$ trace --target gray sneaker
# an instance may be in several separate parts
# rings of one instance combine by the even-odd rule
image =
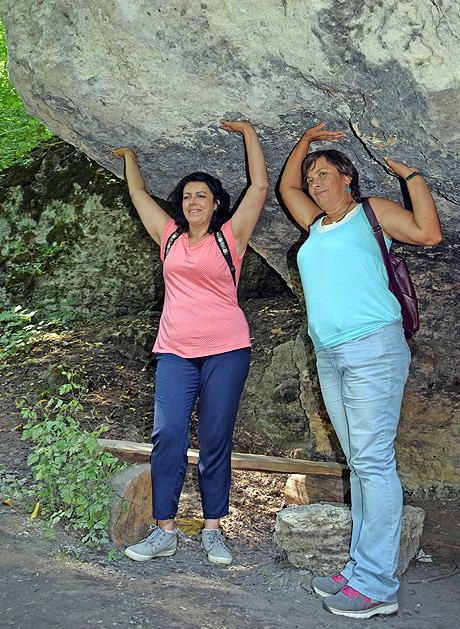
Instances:
[[[225,544],[225,541],[219,529],[202,529],[202,535],[201,546],[205,551],[210,562],[229,565],[232,561],[232,557]]]
[[[323,602],[323,607],[328,611],[334,614],[354,618],[369,618],[378,614],[387,615],[395,613],[398,609],[398,602],[383,602],[371,599],[349,586],[346,586],[336,594],[325,598]]]
[[[125,550],[125,554],[130,558],[136,561],[146,561],[155,557],[170,556],[176,552],[177,546],[177,533],[169,533],[155,525],[151,525],[149,529],[149,535],[143,540],[137,544],[129,547]]]
[[[320,595],[324,597],[334,595],[347,585],[348,581],[340,573],[330,577],[317,577],[313,578],[312,582],[312,586],[315,592]]]

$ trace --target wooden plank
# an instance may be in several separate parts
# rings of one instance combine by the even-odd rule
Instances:
[[[124,461],[131,463],[146,463],[150,462],[150,456],[152,449],[152,445],[147,443],[139,443],[126,441],[103,439],[98,439],[98,443],[103,450],[112,452],[113,455]]]
[[[310,504],[322,501],[331,502],[350,503],[350,489],[349,478],[344,476],[340,477],[327,474],[293,474],[288,477],[285,487],[284,496],[286,505],[303,505]]]
[[[349,474],[347,466],[339,463],[286,458],[234,452],[231,459],[231,465],[233,469],[293,474],[323,474],[341,477]],[[151,444],[105,439],[98,439],[99,444],[103,450],[110,451],[119,458],[130,463],[144,463],[149,461],[152,448]],[[188,449],[188,464],[198,465],[199,450]]]

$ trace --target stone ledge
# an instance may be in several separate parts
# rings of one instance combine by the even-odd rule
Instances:
[[[289,506],[278,513],[274,536],[275,545],[287,553],[288,560],[297,567],[310,570],[321,576],[326,576],[340,571],[349,559],[349,548],[351,537],[351,515],[349,506],[341,504],[320,503],[311,505]],[[398,576],[404,573],[418,549],[425,516],[424,510],[418,507],[404,506],[401,537],[399,565],[396,574]]]

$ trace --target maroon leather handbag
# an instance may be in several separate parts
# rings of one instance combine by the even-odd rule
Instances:
[[[418,308],[418,303],[414,288],[407,265],[404,259],[395,255],[388,251],[384,239],[382,227],[378,222],[369,202],[367,198],[363,200],[363,208],[369,221],[381,251],[389,279],[389,287],[400,303],[402,312],[403,326],[406,338],[411,338],[420,328]]]

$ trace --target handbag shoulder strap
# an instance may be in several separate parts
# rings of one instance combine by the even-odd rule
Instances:
[[[326,212],[322,212],[317,215],[316,215],[312,221],[308,226],[307,231],[310,232],[311,227],[319,220],[325,216],[327,216]]]
[[[236,271],[228,246],[227,242],[221,230],[217,230],[214,234],[215,238],[220,250],[226,261],[229,267],[232,277],[234,285],[236,286]],[[182,232],[178,229],[169,236],[165,246],[164,261],[172,246]]]
[[[378,222],[374,212],[372,209],[368,198],[364,198],[362,203],[363,209],[370,224],[378,244],[380,248],[387,272],[392,292],[396,295],[399,294],[399,289],[395,279],[393,269],[391,264],[388,250],[385,243],[382,226]]]

